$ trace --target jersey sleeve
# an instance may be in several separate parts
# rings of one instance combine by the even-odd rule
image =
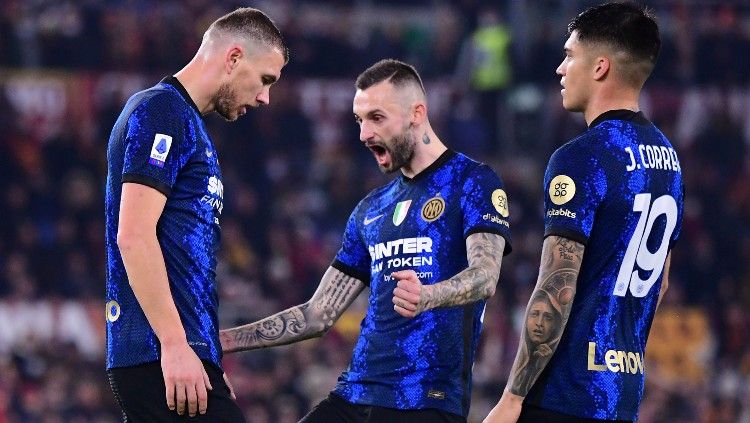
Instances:
[[[123,168],[122,182],[133,182],[149,186],[168,196],[177,178],[179,171],[185,164],[191,148],[186,139],[185,129],[187,116],[185,111],[180,104],[168,95],[159,95],[147,100],[137,107],[129,117],[125,143],[125,154]]]
[[[597,158],[590,152],[574,144],[565,146],[555,152],[550,159],[544,178],[544,206],[545,236],[555,235],[567,238],[585,245],[591,233],[597,209],[606,195],[607,185],[606,175]]]
[[[503,237],[506,242],[504,256],[512,251],[509,219],[509,204],[502,180],[489,166],[482,164],[471,171],[463,184],[463,194],[461,204],[463,215],[463,233],[465,238],[475,233],[485,232],[497,234]]]
[[[358,279],[369,285],[370,279],[370,270],[371,258],[358,229],[358,218],[360,206],[358,205],[349,217],[344,234],[342,244],[331,266],[339,270],[348,275]]]

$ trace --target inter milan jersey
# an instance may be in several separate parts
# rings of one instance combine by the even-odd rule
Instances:
[[[476,162],[449,149],[430,166],[410,180],[402,175],[383,187],[372,192],[357,205],[348,222],[342,246],[332,266],[370,284],[369,305],[350,365],[340,377],[334,392],[353,403],[401,409],[436,408],[466,417],[469,407],[472,365],[481,329],[485,300],[462,306],[429,310],[411,319],[400,316],[393,308],[392,298],[396,282],[391,276],[394,271],[412,269],[424,285],[441,282],[457,274],[468,266],[465,240],[470,234],[482,232],[498,234],[506,239],[505,253],[510,252],[507,198],[501,180],[488,166]]]
[[[216,152],[197,108],[177,78],[169,77],[150,89],[135,94],[128,100],[111,133],[108,149],[108,170],[106,193],[107,305],[107,368],[128,366],[158,360],[160,356],[160,345],[129,284],[119,249],[116,243],[122,183],[144,184],[163,193],[167,199],[156,229],[166,267],[171,292],[187,336],[187,340],[199,357],[220,365],[221,349],[218,337],[218,298],[215,278],[216,258],[220,236],[219,218],[223,207],[223,186]]]
[[[584,134],[564,145],[552,155],[545,176],[545,235],[561,236],[585,244],[585,249],[569,320],[555,353],[526,398],[527,402],[539,407],[581,417],[614,420],[635,420],[644,389],[644,350],[659,296],[665,260],[680,232],[683,209],[683,189],[680,164],[676,153],[664,135],[639,112],[616,110],[599,116]]]

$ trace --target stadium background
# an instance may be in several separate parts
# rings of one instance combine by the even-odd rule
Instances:
[[[277,20],[291,48],[291,60],[271,95],[271,104],[228,126],[212,115],[207,121],[220,155],[226,190],[219,278],[222,326],[254,320],[308,299],[337,249],[347,215],[366,192],[386,181],[360,143],[351,112],[354,77],[371,63],[387,56],[414,62],[426,82],[432,123],[440,137],[450,146],[491,164],[505,179],[510,200],[515,252],[504,260],[499,289],[488,305],[480,353],[474,368],[474,394],[470,421],[480,421],[497,399],[513,359],[523,311],[536,275],[542,241],[542,171],[552,150],[585,128],[581,117],[562,111],[556,68],[561,59],[565,25],[588,1],[446,1],[274,1],[253,2]],[[240,4],[233,1],[59,0],[3,0],[0,4],[0,422],[113,422],[119,418],[103,369],[104,297],[103,198],[106,142],[112,124],[127,96],[180,69],[192,56],[208,23]],[[641,103],[647,114],[671,139],[680,154],[687,193],[682,237],[674,250],[670,289],[656,319],[647,355],[647,388],[641,411],[641,422],[750,422],[750,265],[750,94],[750,5],[745,1],[663,1],[651,1],[663,30],[663,51]],[[281,348],[230,355],[224,361],[249,422],[295,422],[329,390],[348,361],[365,304],[363,295],[324,338]]]

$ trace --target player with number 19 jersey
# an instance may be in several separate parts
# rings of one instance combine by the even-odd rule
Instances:
[[[644,386],[644,350],[657,304],[666,257],[680,233],[683,210],[683,186],[680,164],[675,151],[665,136],[639,112],[616,110],[604,113],[592,122],[588,131],[559,148],[551,157],[544,178],[545,200],[545,236],[557,235],[586,245],[577,283],[577,288],[568,324],[553,357],[525,399],[528,404],[578,417],[611,420],[636,420]]]

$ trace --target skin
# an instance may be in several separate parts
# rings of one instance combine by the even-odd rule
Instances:
[[[181,415],[187,412],[190,416],[207,411],[207,391],[212,388],[202,363],[187,342],[185,332],[171,294],[162,252],[156,236],[156,224],[164,208],[166,197],[154,188],[132,183],[125,183],[122,190],[117,241],[131,286],[142,309],[161,344],[161,366],[166,387],[165,397],[168,407]],[[217,34],[207,33],[197,54],[186,66],[175,75],[182,84],[203,115],[215,111],[228,121],[235,120],[246,112],[247,108],[270,104],[270,86],[279,79],[285,60],[280,50]]]

